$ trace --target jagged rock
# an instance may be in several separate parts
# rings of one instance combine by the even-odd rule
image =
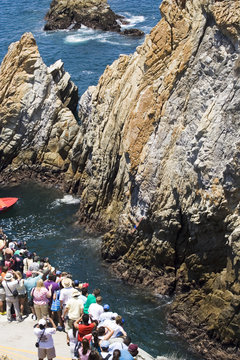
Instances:
[[[120,276],[132,283],[150,287],[157,292],[176,294],[169,312],[169,319],[205,359],[240,359],[239,307],[240,286],[239,275],[240,253],[240,217],[239,110],[240,88],[238,43],[239,39],[240,5],[233,0],[215,1],[211,0],[179,1],[164,0],[161,5],[162,19],[132,56],[122,56],[105,70],[96,87],[90,87],[80,100],[78,125],[70,110],[63,106],[58,87],[48,69],[43,65],[32,39],[12,46],[1,67],[0,80],[4,85],[0,91],[1,137],[0,150],[2,179],[19,176],[21,169],[49,182],[49,175],[66,184],[67,190],[81,194],[79,222],[108,232],[103,237],[102,256]]]
[[[70,174],[69,152],[73,144],[73,140],[78,130],[78,124],[72,112],[66,107],[68,106],[75,112],[77,103],[77,90],[70,79],[68,73],[65,73],[61,61],[49,68],[44,64],[39,54],[35,40],[29,32],[22,36],[20,41],[12,44],[1,65],[0,72],[1,87],[0,92],[0,114],[1,118],[0,127],[0,145],[1,171],[10,163],[12,170],[21,169],[25,171],[32,168],[38,171],[59,171],[69,169]]]
[[[83,25],[95,29],[99,29],[105,31],[121,32],[121,23],[127,24],[123,16],[118,15],[113,12],[106,0],[53,0],[50,5],[50,9],[46,15],[47,22],[44,27],[44,30],[73,29],[79,29]],[[122,32],[123,35],[138,36],[144,36],[143,32],[137,29],[132,29],[128,32],[126,30]]]

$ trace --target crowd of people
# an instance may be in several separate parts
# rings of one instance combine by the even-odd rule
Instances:
[[[37,339],[38,356],[40,360],[46,357],[50,360],[56,357],[53,336],[57,331],[64,331],[66,335],[66,342],[70,349],[71,358],[85,360],[134,360],[138,355],[138,346],[131,343],[131,339],[124,329],[124,319],[117,312],[112,312],[108,304],[102,304],[101,290],[97,288],[90,293],[88,283],[82,283],[78,280],[73,280],[72,275],[55,268],[51,265],[48,258],[41,258],[34,252],[28,251],[26,242],[9,240],[3,230],[0,228],[0,315],[6,315],[8,322],[16,321],[21,322],[26,317],[31,316],[36,323],[33,328]]]

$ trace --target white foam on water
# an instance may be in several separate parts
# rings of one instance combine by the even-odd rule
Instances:
[[[127,22],[129,23],[127,24],[123,24],[122,23],[121,28],[125,29],[126,28],[130,28],[135,26],[140,23],[144,22],[146,18],[145,17],[141,15],[137,16],[135,15],[131,15],[131,14],[126,12],[123,16],[125,17]]]
[[[86,75],[89,75],[95,73],[93,71],[83,70],[82,73]]]
[[[71,195],[63,195],[65,196],[61,199],[56,199],[51,205],[52,208],[59,206],[63,204],[70,204],[70,205],[74,204],[78,204],[80,203],[80,199],[76,198]]]

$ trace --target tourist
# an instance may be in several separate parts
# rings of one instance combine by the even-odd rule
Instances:
[[[100,324],[105,327],[110,327],[114,332],[112,336],[112,338],[120,337],[125,336],[123,337],[127,336],[127,334],[123,328],[123,320],[121,316],[119,315],[118,315],[115,320],[110,320],[108,319],[104,321],[104,322]]]
[[[68,301],[71,299],[73,290],[72,284],[72,280],[70,278],[64,277],[61,281],[62,287],[63,287],[60,292],[60,298],[61,308],[63,312]]]
[[[119,351],[121,352],[119,360],[134,360],[133,356],[132,356],[128,350],[122,349],[124,350]]]
[[[97,296],[96,301],[96,303],[91,303],[89,307],[88,312],[92,320],[92,321],[96,321],[95,320],[99,322],[100,315],[104,312],[103,307],[101,304],[102,302],[102,298],[101,296]]]
[[[114,332],[112,329],[106,326],[107,327],[101,326],[100,327],[99,326],[97,330],[98,332],[98,337],[100,341],[100,345],[101,343],[101,341],[105,340],[109,340],[112,336]]]
[[[88,311],[89,307],[92,303],[96,303],[96,297],[99,296],[100,296],[100,289],[94,289],[93,293],[92,294],[88,294],[87,300],[85,304],[84,305],[84,313],[87,314],[88,314]]]
[[[92,332],[92,336],[90,341],[91,345],[91,349],[93,350],[97,350],[100,354],[101,351],[100,346],[100,339],[98,337],[98,332],[97,330],[93,330]]]
[[[36,289],[35,287],[32,291],[31,294],[32,298],[33,296],[34,310],[38,321],[43,318],[48,316],[48,304],[52,294],[51,289],[52,289],[52,285],[49,286],[48,291],[45,287],[42,279],[41,279],[37,281]]]
[[[56,357],[55,349],[53,340],[52,335],[56,334],[56,327],[52,319],[50,317],[49,319],[50,323],[49,325],[45,319],[40,319],[37,325],[34,329],[34,334],[37,336],[38,340],[37,342],[38,346],[38,356],[39,360],[41,360],[45,358],[46,357],[50,360]],[[51,325],[51,327],[48,326]]]
[[[70,300],[67,303],[65,307],[62,315],[62,319],[64,320],[67,314],[68,316],[68,318],[66,324],[66,329],[67,331],[72,328],[72,326],[76,320],[80,318],[82,316],[83,312],[83,304],[79,296],[80,295],[78,290],[74,289],[72,292],[72,296]]]
[[[115,338],[108,340],[110,341],[110,345],[109,349],[113,354],[114,350],[128,350],[128,347],[131,343],[131,338],[128,336],[127,336],[123,338]]]
[[[85,304],[87,300],[88,294],[88,289],[89,288],[85,287],[81,289],[81,293],[80,297],[83,302],[83,304]]]
[[[138,345],[136,344],[131,344],[128,346],[128,350],[131,355],[135,358],[137,357],[138,353]]]
[[[52,288],[52,294],[50,299],[49,300],[49,304],[50,308],[51,306],[53,295],[55,291],[60,289],[59,283],[56,282],[56,275],[51,273],[48,276],[47,280],[45,282],[44,280],[44,285],[48,291],[49,288],[51,284],[52,285],[51,290]]]
[[[110,345],[109,341],[105,340],[103,340],[100,345],[101,351],[100,356],[101,354],[102,359],[106,360],[110,360],[112,359],[112,355],[109,351],[109,345]]]
[[[78,332],[76,328],[74,326],[74,324],[73,324],[71,329],[68,330],[67,335],[67,345],[70,346],[70,351],[71,359],[73,360],[78,359],[78,355],[77,358],[74,354],[74,350],[78,341]]]
[[[113,353],[112,360],[119,360],[121,354],[120,350],[116,349],[113,351]]]
[[[110,310],[110,306],[108,304],[104,304],[103,308],[104,312],[100,315],[99,320],[100,323],[108,319],[111,320],[111,319],[115,319],[118,315],[116,312],[108,311]]]
[[[33,271],[31,272],[35,271],[38,272],[39,270],[39,260],[40,260],[39,256],[35,255],[37,256],[34,256],[33,261],[29,266],[29,271]]]
[[[28,270],[29,272],[29,268],[30,266],[33,262],[32,254],[33,253],[29,252],[27,253],[27,257],[23,259],[23,278],[26,278],[26,274]]]
[[[60,324],[61,325],[57,327],[57,330],[62,331],[64,328],[64,324],[61,315],[62,315],[60,301],[60,289],[58,290],[56,290],[53,295],[53,298],[50,310],[51,311],[51,315],[50,315],[56,325]]]
[[[102,360],[101,356],[97,350],[91,350],[90,354],[89,355],[88,360]]]
[[[22,277],[22,273],[20,271],[16,271],[16,275],[18,276],[19,281],[17,285],[17,287],[19,303],[21,318],[23,315],[26,303],[27,295],[26,287],[25,287],[23,278]]]
[[[83,339],[81,344],[81,348],[80,346],[78,353],[79,351],[79,359],[82,360],[88,360],[88,359],[90,352],[90,347],[88,339],[84,338]]]
[[[96,325],[95,323],[89,323],[89,315],[87,314],[83,314],[81,317],[74,322],[74,326],[78,331],[78,341],[81,342],[82,342],[84,336],[88,334],[92,333],[92,332]],[[82,321],[82,323],[79,322]]]
[[[6,240],[5,240],[1,238],[0,241],[0,273],[2,270],[3,265],[4,267],[4,251],[3,251],[6,245]]]
[[[17,293],[15,296],[15,292],[17,291],[18,280],[18,276],[16,275],[17,279],[14,279],[13,274],[16,274],[13,270],[12,272],[7,272],[3,281],[2,280],[2,285],[5,291],[6,297],[6,301],[7,319],[9,322],[12,321],[11,310],[12,305],[13,305],[15,312],[17,321],[22,321],[20,312],[18,296]]]
[[[0,276],[0,315],[5,315],[6,313],[5,308],[6,300],[6,296],[5,291],[2,285],[2,282],[3,280]]]

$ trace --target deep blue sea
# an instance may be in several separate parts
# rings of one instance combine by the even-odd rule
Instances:
[[[154,356],[161,355],[174,355],[178,358],[190,360],[201,359],[190,352],[187,345],[177,333],[166,323],[165,316],[167,306],[171,299],[163,297],[153,297],[147,290],[137,289],[124,283],[110,274],[105,264],[100,259],[100,243],[101,239],[87,234],[74,226],[75,214],[79,205],[56,190],[45,189],[37,185],[24,184],[9,188],[0,188],[0,197],[16,196],[20,198],[16,206],[0,216],[0,224],[11,238],[15,240],[26,240],[30,250],[34,250],[43,256],[49,256],[52,263],[62,270],[70,270],[75,279],[89,282],[91,291],[96,285],[101,288],[104,301],[110,304],[111,308],[123,315],[126,321],[126,329],[132,336],[133,341]],[[44,17],[49,8],[50,0],[0,0],[0,63],[6,54],[10,43],[18,41],[24,32],[32,32],[37,42],[40,53],[45,63],[49,66],[59,59],[63,60],[65,67],[78,87],[80,96],[90,85],[96,85],[100,76],[107,65],[112,63],[121,54],[131,54],[145,39],[135,39],[124,37],[118,34],[95,31],[85,28],[75,31],[43,32]],[[117,13],[125,16],[129,21],[131,27],[136,27],[148,34],[151,29],[161,19],[159,10],[160,0],[109,0],[110,7]]]
[[[62,59],[65,65],[65,70],[69,72],[73,80],[79,88],[80,95],[91,85],[96,85],[100,76],[103,72],[106,66],[112,63],[121,54],[129,54],[134,52],[137,46],[143,42],[143,39],[133,39],[115,33],[96,31],[84,27],[77,31],[67,31],[43,32],[44,21],[44,17],[49,8],[50,0],[1,0],[0,3],[0,62],[6,54],[10,43],[19,40],[24,32],[32,32],[37,42],[40,53],[44,61],[48,66],[54,63],[57,59]],[[109,0],[110,7],[117,13],[125,16],[130,22],[129,26],[138,28],[142,30],[146,33],[149,33],[152,27],[156,25],[160,18],[160,14],[159,7],[161,0]]]

